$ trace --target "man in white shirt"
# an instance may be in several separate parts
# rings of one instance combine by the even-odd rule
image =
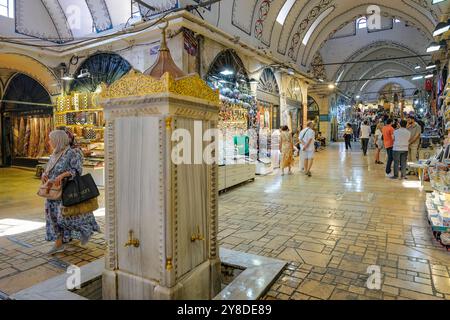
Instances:
[[[368,147],[371,133],[371,128],[367,120],[365,120],[363,124],[361,126],[361,135],[360,135],[362,147],[364,155],[365,156],[367,156]]]
[[[394,132],[394,144],[393,148],[394,158],[394,175],[391,179],[399,179],[399,166],[401,166],[401,170],[402,178],[406,180],[406,170],[407,164],[408,152],[411,136],[411,134],[406,127],[407,127],[407,120],[402,120],[400,124],[401,128]]]
[[[311,170],[313,163],[315,148],[315,139],[314,122],[308,122],[307,127],[299,133],[299,139],[302,151],[304,162],[304,167],[305,175],[312,177]]]

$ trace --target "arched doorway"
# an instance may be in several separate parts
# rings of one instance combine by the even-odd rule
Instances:
[[[48,141],[48,135],[53,127],[53,108],[49,94],[39,82],[25,74],[18,73],[10,80],[5,92],[0,108],[1,122],[1,142],[2,166],[12,166],[10,165],[33,167],[38,163],[37,159],[50,154],[50,147]]]
[[[320,109],[318,104],[314,98],[310,96],[308,96],[308,121],[314,121],[317,132],[320,131]]]
[[[256,131],[252,130],[257,128],[257,122],[256,101],[251,92],[249,77],[242,61],[236,52],[230,48],[219,53],[213,61],[206,75],[205,79],[209,86],[220,91],[221,99],[221,109],[219,115],[219,129],[221,133],[219,140],[219,163],[226,163],[231,160],[243,157],[249,157],[252,153],[256,161],[257,140],[258,142]]]
[[[132,69],[132,67],[130,63],[119,55],[114,53],[97,53],[87,58],[79,67],[75,73],[75,79],[70,86],[70,91],[81,92],[95,92],[101,83],[111,84],[118,80]]]

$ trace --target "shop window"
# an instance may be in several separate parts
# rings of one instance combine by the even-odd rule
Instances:
[[[10,18],[14,18],[14,0],[0,0],[0,16],[2,16]]]

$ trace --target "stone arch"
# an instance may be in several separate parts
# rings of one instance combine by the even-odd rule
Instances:
[[[0,53],[0,69],[5,69],[13,71],[27,75],[35,80],[48,91],[52,97],[59,94],[61,90],[61,82],[53,71],[37,60],[31,57],[22,54],[12,53]]]
[[[94,92],[101,83],[105,83],[109,85],[113,83],[129,72],[132,68],[131,64],[128,61],[118,54],[110,52],[98,52],[88,57],[80,64],[75,73],[75,78],[79,75],[81,71],[86,70],[90,73],[90,76],[82,79],[76,79],[71,84],[70,89],[71,91],[88,92]]]

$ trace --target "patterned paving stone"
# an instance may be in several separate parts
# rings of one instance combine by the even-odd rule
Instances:
[[[318,281],[312,280],[305,280],[299,287],[297,290],[298,292],[320,299],[325,300],[329,299],[331,295],[335,288],[333,285],[330,285],[322,283]]]

